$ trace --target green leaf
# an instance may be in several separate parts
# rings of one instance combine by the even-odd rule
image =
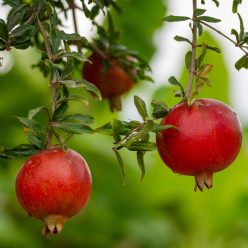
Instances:
[[[194,12],[193,16],[196,16],[194,17],[202,15],[206,12],[206,9],[202,9],[198,8],[194,10]]]
[[[71,57],[79,61],[86,62],[84,61],[88,61],[88,60],[82,53],[74,52],[69,52],[61,54],[58,58],[69,57]]]
[[[139,113],[143,120],[146,120],[148,118],[148,114],[145,102],[139,97],[136,94],[134,97],[134,102],[137,109]]]
[[[238,42],[239,44],[239,35],[237,31],[238,30],[232,29],[231,30],[231,34],[235,36],[237,44]]]
[[[213,17],[207,16],[200,16],[196,18],[197,20],[204,21],[208,22],[213,23],[221,22],[221,20]]]
[[[29,142],[36,147],[42,150],[43,148],[44,150],[46,146],[45,142],[46,144],[46,136],[45,132],[44,132],[40,129],[28,129],[24,131],[26,132],[25,133]]]
[[[114,119],[112,122],[113,133],[113,137],[115,141],[115,143],[119,143],[117,142],[121,141],[121,137],[120,134],[121,134],[123,129],[123,125],[122,125],[121,121]]]
[[[102,134],[107,135],[113,136],[113,129],[111,123],[106,123],[106,124],[100,127],[95,129],[95,132]]]
[[[181,42],[183,41],[189,43],[191,45],[192,44],[190,40],[184,37],[180,36],[179,37],[178,35],[174,37],[175,40]]]
[[[190,72],[191,65],[192,55],[192,51],[188,51],[185,56],[185,64],[188,71]]]
[[[203,32],[203,26],[199,23],[198,22],[196,23],[197,27],[199,36],[201,36]]]
[[[133,151],[152,151],[156,150],[157,146],[156,147],[156,143],[147,141],[138,141],[134,142],[132,145],[126,146],[124,145],[128,150]]]
[[[94,133],[94,130],[90,127],[88,125],[75,123],[61,122],[52,122],[52,126],[55,127],[56,127],[68,133],[75,134],[90,134]]]
[[[61,45],[61,40],[57,35],[57,31],[53,31],[52,33],[51,31],[50,38],[52,50],[53,53],[56,53],[59,49]]]
[[[244,25],[243,20],[240,14],[238,13],[237,14],[239,19],[240,25],[239,41],[240,40],[242,40],[244,35]]]
[[[190,20],[191,18],[184,16],[177,16],[171,15],[166,17],[162,20],[164,21],[169,22],[176,22]]]
[[[237,13],[238,5],[242,3],[242,0],[233,0],[232,11],[233,13]]]
[[[5,42],[0,39],[0,51],[3,51],[7,48],[6,43],[7,42]]]
[[[206,45],[206,48],[209,50],[216,51],[214,52],[221,53],[221,51],[218,47],[214,47],[212,46]]]
[[[0,19],[0,40],[5,41],[3,42],[7,42],[8,38],[8,32],[6,24],[4,20],[2,19]]]
[[[173,76],[171,76],[168,80],[171,85],[174,85],[179,87],[183,97],[185,94],[184,89],[180,82]]]
[[[120,166],[122,175],[123,177],[123,184],[125,184],[126,180],[126,173],[124,167],[124,163],[122,158],[119,152],[120,151],[118,151],[114,149],[115,150],[113,150],[117,158],[119,166]]]
[[[10,35],[12,37],[17,37],[22,36],[30,32],[30,33],[32,33],[31,31],[35,30],[34,29],[34,26],[28,24],[24,24],[24,25],[19,26],[12,31]]]
[[[75,68],[74,63],[74,59],[72,57],[68,57],[64,70],[62,72],[61,78],[64,80],[68,78],[73,73]]]
[[[94,118],[92,116],[88,115],[79,114],[76,114],[72,115],[68,115],[63,118],[63,121],[71,120],[75,121],[79,121],[86,124],[92,124],[94,122]]]
[[[157,118],[155,119],[163,118],[165,117],[169,110],[168,106],[162,101],[158,100],[153,100],[152,103],[152,105],[154,109],[153,110],[153,114],[152,112],[153,117]]]
[[[60,30],[57,35],[57,38],[61,39],[60,40],[75,41],[79,41],[85,39],[85,38],[80,36],[80,35],[75,33],[69,34],[65,33],[65,32]]]
[[[74,88],[83,87],[87,90],[93,93],[95,94],[93,95],[96,95],[99,99],[100,100],[102,99],[101,94],[97,87],[93,84],[83,79],[79,79],[75,80],[67,80],[59,81],[57,82],[65,85],[70,88]]]
[[[62,103],[58,105],[58,106],[55,110],[53,114],[53,119],[55,120],[59,120],[63,119],[63,116],[68,109],[69,105],[68,107],[68,103],[67,101],[63,101]]]
[[[14,159],[26,157],[31,156],[35,154],[39,151],[39,149],[33,145],[29,144],[21,144],[11,149],[1,148],[0,151],[0,157],[4,159]]]
[[[16,117],[25,127],[30,128],[39,129],[41,128],[40,124],[36,121],[32,119],[32,120],[29,119],[25,117],[20,117],[16,116]]]
[[[239,59],[235,64],[235,67],[238,71],[243,68],[248,69],[248,59],[247,55],[245,55]]]
[[[148,120],[138,132],[134,132],[130,134],[125,143],[125,147],[129,147],[130,146],[135,142],[141,139],[141,140],[145,138],[149,132],[153,129],[154,123],[152,120]]]
[[[22,4],[15,8],[10,11],[7,20],[7,27],[10,32],[16,25],[17,25],[22,22],[25,15],[27,15],[30,10],[30,9],[26,4]]]
[[[74,101],[79,101],[83,103],[87,106],[89,105],[89,101],[83,96],[79,95],[71,95],[64,100],[69,101],[69,100]]]
[[[49,112],[47,108],[43,106],[40,107],[38,107],[34,109],[31,109],[28,114],[28,119],[30,120],[34,119],[32,118],[41,111],[44,110],[47,114],[49,118]]]
[[[201,53],[197,59],[196,63],[197,67],[197,69],[200,68],[205,57],[207,49],[206,45],[203,43],[201,45],[202,51],[201,49]]]
[[[13,45],[16,49],[27,49],[31,44],[31,40],[29,40],[21,43],[17,42],[13,42],[12,46]]]
[[[145,175],[145,171],[144,156],[145,152],[141,151],[138,151],[137,154],[137,158],[138,164],[140,168],[141,172],[141,176],[140,181],[142,181]]]
[[[155,123],[153,129],[151,131],[155,133],[165,131],[163,130],[172,129],[170,128],[174,129],[179,130],[178,128],[172,125],[163,125]]]
[[[218,6],[219,8],[219,1],[217,0],[212,0],[212,2],[214,2],[217,8]]]

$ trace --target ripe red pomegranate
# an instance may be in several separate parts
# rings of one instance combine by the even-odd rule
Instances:
[[[79,154],[69,148],[65,151],[59,148],[55,148],[53,149],[45,150],[40,152],[28,159],[18,174],[16,180],[16,194],[21,205],[30,216],[40,219],[44,222],[43,234],[56,234],[60,232],[66,220],[78,213],[85,205],[89,197],[91,190],[91,174],[86,162]]]
[[[172,125],[180,129],[169,129],[157,134],[157,145],[160,156],[167,166],[171,168],[176,173],[194,176],[196,181],[195,192],[198,187],[202,192],[204,185],[208,188],[212,188],[212,179],[213,173],[223,170],[233,162],[240,150],[242,139],[242,133],[239,120],[235,112],[225,104],[219,101],[211,99],[198,99],[190,106],[183,102],[174,107],[162,121],[163,125]]]
[[[109,99],[110,105],[111,110],[121,110],[121,105],[120,96],[131,89],[133,85],[133,81],[126,71],[123,70],[115,59],[110,59],[110,67],[107,72],[103,72],[104,66],[104,59],[99,55],[95,51],[88,59],[93,63],[85,63],[82,74],[83,78],[93,84],[97,86],[102,95],[102,98]]]

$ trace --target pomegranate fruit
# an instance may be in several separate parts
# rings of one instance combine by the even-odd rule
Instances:
[[[102,95],[102,98],[109,99],[111,111],[116,110],[121,110],[121,103],[120,96],[131,89],[133,85],[133,82],[131,78],[125,70],[121,68],[117,61],[114,59],[110,59],[110,68],[105,72],[103,71],[104,67],[104,59],[99,55],[95,52],[88,58],[92,63],[85,63],[82,74],[83,78],[93,84],[97,86]]]
[[[198,99],[190,106],[183,102],[174,107],[162,121],[161,124],[168,125],[173,125],[179,129],[167,129],[157,134],[156,140],[159,153],[164,163],[176,173],[194,176],[196,182],[195,187],[195,191],[199,188],[202,192],[204,185],[208,188],[212,188],[212,179],[213,173],[223,170],[233,162],[240,150],[242,139],[242,133],[239,120],[235,112],[228,106],[222,102],[211,99]]]
[[[45,150],[38,153],[29,158],[19,172],[16,179],[16,194],[21,205],[30,216],[43,220],[44,226],[42,233],[45,234],[56,234],[60,232],[66,220],[78,213],[85,205],[89,197],[91,190],[91,174],[86,162],[81,155],[70,149],[64,151],[59,148],[52,148],[54,149]]]

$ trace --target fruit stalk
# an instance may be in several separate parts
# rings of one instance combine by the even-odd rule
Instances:
[[[195,9],[197,9],[197,0],[193,0],[193,16],[192,21],[193,19],[192,36],[192,53],[191,60],[190,73],[190,77],[187,86],[186,94],[185,95],[186,100],[189,100],[191,95],[192,88],[195,75],[196,58],[196,54],[197,38],[197,24],[195,20],[195,16],[194,15]]]

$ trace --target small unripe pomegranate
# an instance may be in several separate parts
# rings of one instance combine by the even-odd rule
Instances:
[[[211,99],[198,99],[190,106],[183,102],[174,107],[162,121],[163,125],[173,125],[179,129],[168,129],[157,134],[157,145],[160,156],[167,166],[171,168],[173,172],[185,175],[190,175],[194,176],[196,182],[195,191],[199,188],[202,192],[204,185],[208,188],[212,188],[212,181],[213,173],[223,170],[232,163],[240,151],[242,139],[242,132],[239,120],[235,112],[227,105],[219,101]]]
[[[37,218],[43,221],[44,225],[42,232],[44,234],[56,234],[60,232],[66,220],[77,214],[85,205],[89,197],[91,190],[91,176],[90,171],[86,162],[81,155],[70,149],[64,151],[59,148],[55,148],[42,151],[34,155],[27,160],[19,172],[16,179],[16,194],[21,205],[30,216]]]
[[[104,73],[104,59],[94,51],[88,59],[92,62],[90,63],[86,62],[84,65],[82,75],[84,79],[97,86],[102,95],[102,98],[109,99],[110,105],[111,110],[121,110],[121,105],[120,96],[122,95],[131,89],[133,85],[133,82],[130,76],[118,63],[115,59],[110,59],[110,68]]]

